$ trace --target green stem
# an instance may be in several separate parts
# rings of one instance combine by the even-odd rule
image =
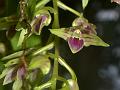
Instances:
[[[73,80],[77,81],[77,79],[76,75],[72,69],[65,61],[65,60],[60,57],[59,59],[59,63],[66,68],[69,72]]]
[[[51,88],[53,89],[51,90],[56,90],[56,86],[58,74],[58,58],[54,58],[54,65],[53,70],[53,74],[51,79],[53,83],[52,84]],[[57,1],[59,0],[53,0],[54,16],[54,20],[52,28],[59,28],[59,23],[58,12],[58,8]],[[54,42],[55,42],[55,56],[58,57],[59,55],[58,44],[59,46],[59,39],[56,35]]]
[[[67,10],[76,15],[80,17],[83,17],[83,15],[77,11],[69,7],[60,1],[57,2],[59,7],[65,10]]]
[[[41,52],[52,49],[54,45],[54,42],[51,43],[41,48],[36,51],[35,50],[32,54],[32,56],[34,56],[41,53]]]
[[[34,90],[42,90],[51,86],[51,82],[48,82],[38,87],[35,87]]]
[[[58,5],[57,4],[58,0],[53,0],[53,4],[54,12],[54,17],[53,28],[59,28],[59,24],[58,11]]]

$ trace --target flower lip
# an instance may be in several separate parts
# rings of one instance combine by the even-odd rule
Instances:
[[[70,48],[72,52],[72,53],[76,53],[80,51],[83,47],[84,45],[84,40],[82,38],[70,37],[68,39],[68,43]]]
[[[47,16],[43,15],[39,16],[38,17],[37,15],[36,20],[37,21],[35,26],[35,31],[39,33],[41,31],[39,31],[41,27],[42,29],[43,25],[45,22],[47,18]],[[37,19],[38,19],[39,20],[37,20]]]

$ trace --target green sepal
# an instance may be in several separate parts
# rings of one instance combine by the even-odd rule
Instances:
[[[88,4],[89,0],[82,0],[82,6],[84,10],[85,8]]]
[[[86,46],[86,47],[91,45],[98,46],[109,47],[109,44],[106,43],[96,35],[91,35],[83,34],[82,37],[83,37],[85,41],[84,46]]]

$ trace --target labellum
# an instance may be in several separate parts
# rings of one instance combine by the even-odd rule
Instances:
[[[80,51],[83,47],[84,46],[84,42],[83,38],[79,38],[74,36],[72,36],[68,38],[68,43],[70,48],[72,52],[72,53],[76,53]],[[74,33],[77,33],[81,35],[81,32],[79,30],[75,30]]]
[[[39,15],[41,16],[36,16],[32,23],[31,22],[32,26],[31,24],[32,28],[32,31],[38,35],[40,35],[42,28],[45,26],[46,22],[47,18],[48,20],[47,15]]]

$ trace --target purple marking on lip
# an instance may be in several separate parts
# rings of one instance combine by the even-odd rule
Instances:
[[[39,33],[39,29],[42,27],[42,25],[45,21],[48,18],[45,15],[40,16],[39,18],[36,18],[36,19],[39,19],[39,21],[37,22],[37,24],[35,25],[35,30],[37,33]],[[40,19],[39,18],[40,18]]]
[[[73,37],[71,37],[68,39],[68,43],[70,48],[73,53],[76,53],[82,49],[84,45],[84,40],[82,39],[77,38]]]

